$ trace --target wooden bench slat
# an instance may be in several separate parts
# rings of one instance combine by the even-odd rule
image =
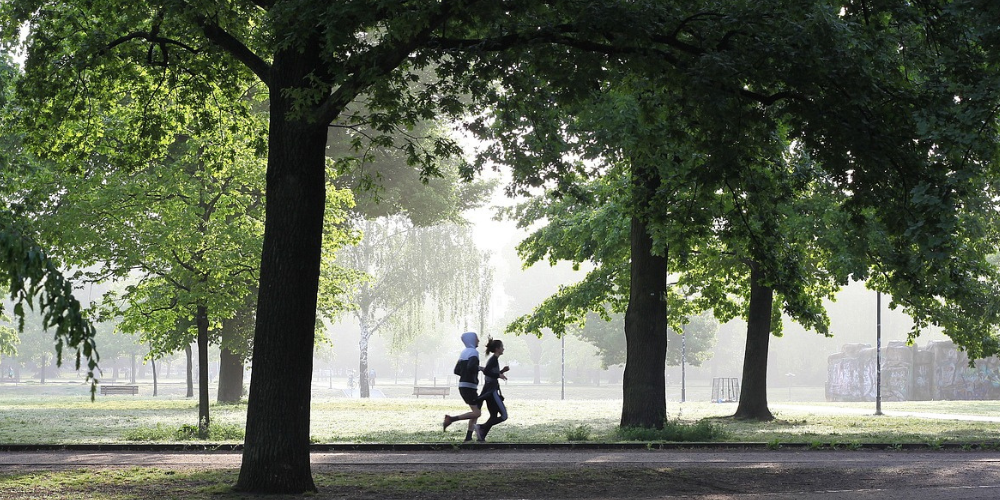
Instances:
[[[450,394],[450,386],[414,386],[413,391],[413,395],[416,395],[418,398],[422,395],[439,395],[445,398]]]
[[[102,395],[117,394],[123,394],[138,395],[138,386],[134,385],[120,385],[104,386],[100,386],[100,391]]]

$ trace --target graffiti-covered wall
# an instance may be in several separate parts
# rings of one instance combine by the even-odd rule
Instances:
[[[995,357],[977,360],[974,367],[970,367],[966,353],[959,351],[951,341],[934,341],[921,348],[917,346],[908,346],[901,342],[892,342],[882,350],[882,401],[931,400],[971,400],[1000,399],[1000,361]],[[866,344],[845,344],[839,353],[828,356],[828,378],[825,398],[829,401],[874,401],[876,397],[876,349]]]

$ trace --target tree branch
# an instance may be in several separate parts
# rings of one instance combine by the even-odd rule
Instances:
[[[199,24],[206,37],[212,42],[227,52],[253,72],[264,84],[270,86],[269,80],[270,72],[270,65],[236,38],[216,24],[208,21],[208,19],[203,18],[199,20]]]
[[[561,25],[549,30],[526,33],[511,34],[499,37],[482,39],[461,39],[435,38],[430,41],[436,46],[446,50],[465,51],[478,50],[488,52],[502,51],[520,45],[532,45],[553,44],[577,49],[582,51],[613,56],[625,56],[632,55],[659,58],[674,66],[681,65],[681,59],[678,55],[659,48],[648,46],[620,46],[572,37],[573,29],[570,25]],[[804,99],[804,96],[788,91],[771,94],[764,94],[740,88],[737,93],[767,107],[783,99]],[[651,40],[688,55],[697,56],[705,54],[706,50],[683,42],[672,36],[653,36]]]
[[[739,94],[743,96],[759,103],[765,106],[770,106],[781,100],[789,99],[794,100],[807,100],[804,95],[788,91],[784,91],[771,94],[762,94],[745,89],[740,89]]]
[[[416,50],[428,42],[435,31],[442,27],[452,13],[453,2],[446,0],[441,3],[440,10],[429,18],[425,27],[409,38],[398,43],[383,43],[373,48],[367,53],[351,59],[352,64],[347,67],[347,73],[352,76],[343,84],[330,94],[318,108],[316,116],[319,123],[330,123],[339,115],[340,111],[375,80],[394,71],[407,58]]]
[[[553,44],[578,49],[583,51],[608,55],[645,55],[659,57],[674,65],[678,65],[681,61],[676,55],[648,46],[632,46],[614,45],[575,37],[577,29],[572,25],[564,24],[547,29],[521,33],[513,33],[492,38],[472,39],[463,39],[439,37],[430,39],[431,46],[444,50],[465,51],[500,52],[517,46]],[[699,53],[697,48],[666,37],[658,37],[660,42],[693,54]],[[673,43],[663,43],[668,40],[673,40]]]
[[[206,19],[201,19],[199,23],[207,39],[221,48],[242,63],[256,75],[265,85],[269,85],[269,75],[270,65],[247,47],[241,42],[216,24],[210,22]],[[199,54],[203,51],[174,39],[158,36],[158,27],[151,32],[134,32],[114,40],[101,50],[100,54],[106,54],[118,46],[134,40],[142,40],[161,46],[161,50],[166,54],[166,46],[173,45],[179,47],[193,54]],[[152,63],[152,46],[149,53],[150,63]]]
[[[111,42],[101,50],[100,54],[105,54],[118,46],[133,40],[139,39],[162,45],[174,45],[182,48],[194,54],[198,54],[199,50],[184,43],[177,40],[159,36],[151,32],[134,32],[119,38]]]

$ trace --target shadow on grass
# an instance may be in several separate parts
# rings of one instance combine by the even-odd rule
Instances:
[[[420,498],[424,500],[470,498],[470,486],[500,498],[651,498],[669,491],[675,494],[698,494],[735,491],[732,484],[715,484],[689,472],[681,472],[666,468],[566,468],[542,466],[517,470],[517,480],[513,482],[508,474],[498,474],[494,467],[483,469],[408,471],[392,470],[348,471],[314,470],[313,478],[319,492],[302,495],[257,495],[235,492],[231,489],[237,478],[238,471],[229,469],[208,471],[170,470],[143,467],[60,470],[0,475],[0,498],[43,498],[49,500],[75,500],[81,498],[96,498],[121,500],[158,499],[206,499],[221,500],[254,499],[278,500],[307,498],[324,499],[362,498],[401,499]],[[739,483],[749,478],[734,478]]]
[[[241,498],[235,495],[227,496],[238,475],[238,470],[215,470],[207,471],[167,470],[150,467],[121,467],[88,466],[66,470],[48,470],[0,475],[0,498],[42,498],[50,500],[66,500],[84,498],[105,498],[129,500],[133,499],[212,498]]]

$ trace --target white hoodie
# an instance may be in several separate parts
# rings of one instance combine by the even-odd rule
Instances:
[[[466,332],[461,335],[462,341],[466,347],[460,354],[456,369],[460,377],[459,387],[478,389],[479,358],[476,346],[477,334],[474,332]]]

